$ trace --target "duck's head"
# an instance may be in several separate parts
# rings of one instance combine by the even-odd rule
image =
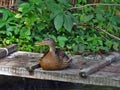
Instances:
[[[35,44],[38,46],[46,45],[50,46],[54,46],[55,43],[53,39],[51,38],[46,38],[42,40],[43,41]]]

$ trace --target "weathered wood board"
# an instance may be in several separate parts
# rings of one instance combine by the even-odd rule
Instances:
[[[0,48],[0,58],[6,57],[8,55],[16,51],[17,51],[17,44],[13,44],[4,48]]]
[[[106,57],[108,57],[104,55],[102,56],[95,56],[83,57],[78,55],[74,56],[72,56],[73,60],[72,64],[67,68],[63,70],[59,70],[51,71],[43,70],[40,68],[39,68],[35,70],[33,75],[30,75],[29,73],[25,68],[30,65],[34,65],[34,64],[38,63],[39,59],[43,54],[37,53],[33,53],[27,52],[17,51],[5,58],[1,59],[0,60],[0,75],[14,76],[28,78],[40,79],[47,80],[52,80],[68,82],[79,83],[87,84],[98,85],[109,86],[120,87],[120,61],[118,60],[115,62],[114,62],[108,66],[105,67],[94,73],[93,73],[86,78],[82,78],[80,75],[80,70],[84,69],[101,62]],[[119,53],[110,53],[113,55],[120,56]]]

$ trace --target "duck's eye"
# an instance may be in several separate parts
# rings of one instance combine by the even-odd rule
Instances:
[[[50,40],[50,38],[46,38],[43,40],[48,41]]]
[[[50,40],[50,38],[47,38],[47,40]]]

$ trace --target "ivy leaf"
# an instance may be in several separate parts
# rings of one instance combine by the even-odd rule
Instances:
[[[68,31],[70,32],[73,26],[73,23],[71,17],[69,15],[65,15],[64,20],[64,28]]]
[[[62,15],[61,13],[57,15],[54,20],[54,24],[56,29],[58,30],[62,27],[63,23],[63,13]]]

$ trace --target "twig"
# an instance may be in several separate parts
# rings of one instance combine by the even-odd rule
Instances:
[[[120,38],[112,34],[111,34],[105,30],[97,26],[94,26],[95,29],[103,31],[105,33],[111,37],[115,39],[120,41]]]
[[[111,34],[105,30],[95,25],[92,26],[93,25],[85,24],[77,24],[80,26],[91,26],[96,29],[97,30],[103,31],[105,33],[111,37],[115,39],[120,41],[120,38],[112,34]]]
[[[70,10],[75,9],[82,8],[90,6],[120,6],[120,4],[104,4],[100,3],[102,4],[98,3],[94,3],[96,4],[87,4],[82,6],[76,7],[77,6],[70,8]]]

